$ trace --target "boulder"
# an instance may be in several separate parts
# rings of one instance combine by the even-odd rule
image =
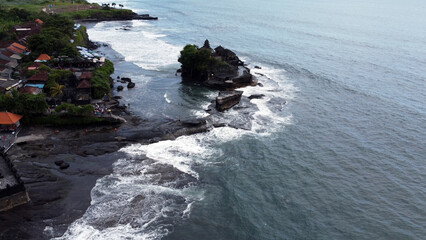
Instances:
[[[255,69],[260,69],[262,68],[258,66],[254,66]]]
[[[263,84],[259,82],[257,85],[260,87],[261,87],[265,86]]]
[[[130,82],[127,84],[127,88],[134,88],[135,87],[135,83],[131,82]]]
[[[131,78],[123,77],[120,79],[125,82],[132,82]]]
[[[58,160],[54,162],[55,164],[55,165],[59,166],[65,162],[62,160]]]
[[[216,99],[216,109],[219,111],[224,111],[231,108],[236,105],[240,102],[243,91],[221,91]]]
[[[125,88],[122,86],[118,86],[117,89],[117,91],[121,91]]]
[[[62,169],[65,169],[69,168],[70,165],[68,163],[64,162],[59,166],[61,170]]]
[[[247,98],[252,99],[261,99],[266,95],[262,94],[254,94],[252,95],[251,95]]]
[[[189,119],[187,120],[182,120],[181,122],[183,126],[190,126],[188,127],[194,126],[198,126],[206,124],[206,120],[204,119]]]

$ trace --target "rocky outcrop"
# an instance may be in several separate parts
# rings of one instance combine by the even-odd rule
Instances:
[[[210,47],[210,43],[207,39],[202,47],[197,49],[195,45],[187,45],[181,53],[179,60],[182,64],[180,72],[182,73],[182,79],[185,81],[189,81],[200,82],[208,87],[220,90],[234,90],[234,89],[251,85],[254,86],[258,83],[249,71],[251,70],[244,66],[244,62],[240,60],[234,52],[221,46],[216,47],[214,50]]]
[[[224,111],[231,108],[236,105],[240,102],[243,91],[221,91],[216,99],[216,109],[219,111]]]
[[[135,87],[135,83],[131,82],[130,82],[127,84],[127,88],[134,88]]]

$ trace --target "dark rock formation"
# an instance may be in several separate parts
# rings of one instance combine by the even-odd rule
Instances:
[[[216,99],[216,109],[219,111],[224,111],[231,108],[236,105],[240,102],[243,91],[221,91]]]
[[[251,95],[247,98],[252,99],[261,99],[266,95],[262,94],[254,94],[252,95]]]
[[[259,69],[260,69],[262,68],[258,66],[254,66],[254,68]]]
[[[135,83],[131,82],[130,82],[127,84],[127,88],[134,88],[135,87]]]
[[[55,164],[55,165],[59,166],[63,164],[65,162],[62,160],[58,160],[54,162]]]
[[[68,163],[64,162],[61,164],[60,163],[60,167],[59,165],[60,169],[65,169],[69,168],[70,165]]]
[[[249,70],[234,52],[221,46],[216,47],[214,50],[210,47],[210,42],[206,40],[202,48],[198,48],[194,45],[187,45],[181,53],[179,60],[182,64],[181,69],[183,81],[200,82],[209,87],[221,90],[234,90],[234,89],[251,85],[254,86],[258,83],[253,77]]]
[[[124,82],[132,82],[131,78],[124,77],[120,79],[123,81]]]
[[[125,88],[124,87],[120,85],[120,86],[117,87],[117,91],[121,91]]]

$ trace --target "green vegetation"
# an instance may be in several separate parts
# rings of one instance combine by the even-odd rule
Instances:
[[[49,80],[52,80],[57,82],[63,80],[69,79],[71,77],[72,73],[72,72],[68,70],[52,69],[49,76]]]
[[[51,56],[56,56],[65,55],[73,58],[78,56],[78,52],[77,50],[70,41],[73,36],[74,29],[74,25],[73,21],[57,15],[53,15],[45,18],[42,30],[40,34],[36,34],[30,37],[28,42],[28,46],[34,56],[45,53]]]
[[[92,116],[93,110],[94,112],[94,107],[91,105],[75,106],[74,104],[62,103],[61,105],[57,106],[52,114],[44,116],[33,116],[30,118],[25,118],[24,116],[23,123],[26,124],[43,125],[66,126],[75,126],[82,125],[97,124],[105,122],[105,119]]]
[[[106,60],[105,64],[101,67],[97,68],[93,73],[94,75],[92,79],[90,81],[92,85],[93,95],[93,97],[98,99],[103,97],[105,94],[109,94],[111,89],[110,86],[110,76],[114,71],[114,66],[112,62],[108,60]]]
[[[50,87],[50,93],[51,97],[55,97],[59,96],[63,94],[63,90],[65,87],[65,85],[60,85],[59,83],[55,82],[53,86]]]
[[[0,111],[7,111],[11,112],[25,115],[34,114],[41,114],[45,112],[48,107],[44,94],[36,95],[20,93],[14,89],[11,94],[0,95]]]
[[[94,110],[94,109],[93,105],[87,105],[75,106],[74,104],[62,103],[60,105],[55,108],[55,112],[59,113],[63,111],[65,111],[67,116],[91,116]]]
[[[228,64],[219,59],[212,56],[212,51],[208,49],[204,48],[199,48],[195,45],[188,44],[184,48],[180,53],[181,54],[178,60],[182,65],[182,71],[185,76],[196,79],[203,80],[207,77],[208,71],[214,68],[224,66],[228,66]]]
[[[80,27],[76,32],[76,37],[74,39],[74,46],[80,46],[85,47],[87,48],[89,41],[89,37],[86,30],[87,30],[85,26],[80,26]]]
[[[31,20],[35,19],[35,14],[34,14],[23,9],[14,8],[10,9],[9,10],[4,7],[0,6],[0,41],[3,40],[16,40],[16,35],[12,28],[16,25],[18,25],[24,23]]]
[[[123,18],[127,19],[131,19],[132,18],[134,14],[132,10],[126,9],[109,9],[103,8],[101,9],[91,9],[79,11],[61,13],[61,15],[69,18],[78,20],[81,19],[113,19],[118,18],[123,19]]]

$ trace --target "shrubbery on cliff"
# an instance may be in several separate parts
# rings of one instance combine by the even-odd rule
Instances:
[[[182,65],[182,77],[188,77],[194,80],[203,81],[207,79],[209,73],[212,69],[217,68],[223,66],[228,66],[227,62],[224,62],[219,58],[214,57],[212,54],[212,49],[205,47],[199,48],[195,45],[188,44],[184,48],[180,53],[181,54],[178,60]]]
[[[19,93],[19,92],[15,90],[10,94],[4,94],[0,95],[0,111],[7,111],[11,112],[25,115],[32,114],[41,114],[45,112],[48,107],[46,100],[46,96],[43,94],[36,95]]]
[[[112,62],[108,60],[106,60],[105,64],[101,67],[100,67],[93,71],[94,76],[93,77],[90,81],[92,85],[93,93],[93,97],[98,99],[103,97],[106,93],[108,95],[110,92],[111,87],[110,84],[110,75],[114,73],[114,66]]]

